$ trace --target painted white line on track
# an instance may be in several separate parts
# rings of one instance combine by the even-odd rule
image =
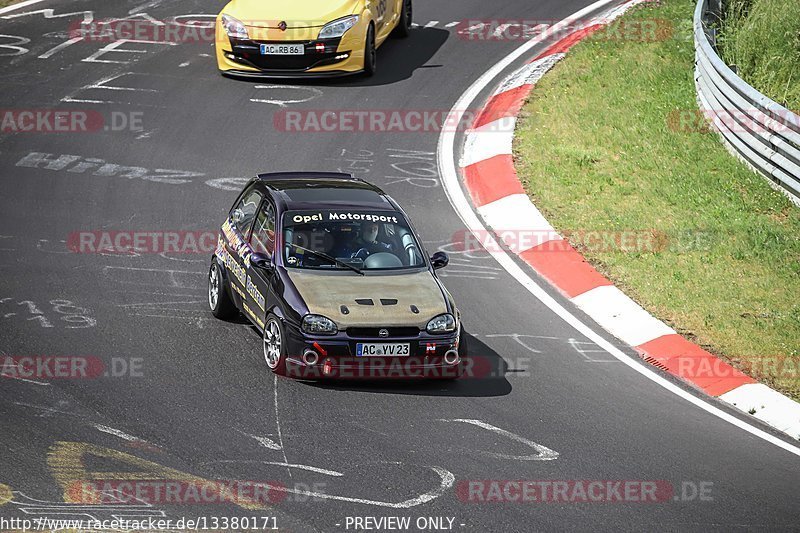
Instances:
[[[23,2],[2,8],[0,8],[0,15],[14,11],[32,5],[33,5],[41,2],[45,0],[28,0]]]
[[[709,413],[800,458],[799,448],[736,417],[685,390],[636,361],[616,347],[575,316],[551,296],[506,253],[496,253],[491,256],[515,279],[539,301],[582,335],[592,341],[633,370],[667,390]],[[465,109],[469,109],[478,96],[506,69],[530,50],[573,22],[610,4],[616,0],[599,0],[551,27],[547,31],[522,45],[488,70],[466,90],[451,109],[450,119],[463,118]],[[445,129],[440,135],[438,146],[439,167],[442,184],[449,201],[467,228],[482,235],[488,231],[473,210],[462,189],[456,164],[456,132]],[[486,244],[497,246],[496,240]]]
[[[406,509],[418,506],[436,499],[441,496],[454,486],[455,476],[450,472],[443,468],[435,466],[428,467],[440,477],[440,483],[439,487],[415,497],[398,503],[394,503],[358,498],[339,496],[309,491],[288,488],[284,486],[278,486],[264,485],[274,490],[307,496],[338,501],[363,504],[396,509]]]
[[[75,37],[64,42],[60,44],[46,52],[38,56],[39,59],[47,59],[54,55],[60,51],[74,44],[83,40],[83,37]]]
[[[523,338],[534,338],[538,340],[562,340],[556,337],[539,336],[519,334],[489,334],[484,336],[488,338],[511,338],[518,344],[522,346],[531,353],[539,354],[543,352],[529,345],[523,341]]]
[[[297,464],[288,464],[283,462],[271,461],[247,460],[219,460],[205,463],[201,463],[204,465],[219,464],[262,464],[278,466],[314,472],[333,477],[344,477],[343,473],[336,471],[307,465]]]
[[[316,498],[355,503],[395,509],[406,509],[418,506],[434,500],[445,494],[455,485],[455,475],[440,466],[422,466],[437,474],[440,479],[439,486],[422,494],[406,500],[396,503],[330,494],[291,488],[284,485],[273,485],[266,483],[260,485],[273,490]],[[277,462],[245,461],[233,460],[221,460],[202,464],[233,463],[270,464],[287,467],[307,470],[337,477],[344,476],[339,472],[326,470],[304,465],[296,465]],[[379,462],[374,464],[391,464],[401,466],[407,466],[401,462]]]
[[[273,450],[282,450],[282,446],[271,439],[267,437],[263,436],[258,436],[241,431],[236,430],[241,434],[250,438],[256,441],[263,447]]]
[[[89,63],[118,64],[123,65],[132,63],[134,60],[127,61],[100,59],[98,58],[111,53],[136,54],[147,54],[148,50],[138,49],[125,49],[118,47],[129,43],[147,45],[175,46],[179,44],[167,41],[151,41],[131,39],[119,39],[101,48],[88,57],[81,60],[83,62]]]
[[[278,443],[284,459],[284,464],[289,465],[282,437],[282,433],[279,414],[278,389],[278,383],[277,374],[273,374],[274,405],[275,413],[275,417],[277,429]],[[291,470],[287,468],[288,473],[290,478],[292,478]]]
[[[264,462],[261,464],[267,464],[283,466],[287,468],[303,470],[330,476],[335,477],[342,477],[344,474],[340,472],[306,465],[296,464],[291,464],[276,462]]]
[[[129,10],[128,15],[134,15],[140,13],[150,8],[161,6],[159,5],[163,3],[163,0],[153,0],[133,8]]]
[[[65,97],[60,101],[67,103],[76,103],[99,104],[111,104],[115,102],[109,101],[96,100],[88,99],[77,99],[69,97]]]
[[[20,402],[13,402],[13,404],[18,406],[31,408],[37,410],[42,411],[48,414],[39,415],[37,416],[44,418],[49,418],[55,414],[59,414],[73,417],[82,418],[82,416],[75,413],[57,409],[50,407],[42,406]]]
[[[4,34],[0,34],[0,38],[9,39],[13,41],[13,42],[0,45],[4,49],[12,51],[10,52],[0,54],[0,57],[11,57],[24,55],[30,51],[29,49],[22,46],[31,43],[30,39],[20,36]]]
[[[93,427],[99,431],[115,436],[127,441],[134,442],[144,442],[143,440],[136,437],[130,435],[120,430],[115,429],[110,427],[98,424],[93,424]]]
[[[286,107],[291,104],[296,104],[305,103],[323,96],[323,92],[319,88],[312,87],[289,85],[276,85],[257,85],[253,86],[254,89],[281,92],[309,93],[308,95],[300,97],[285,99],[287,98],[251,98],[250,101],[256,103],[262,103],[276,105],[279,107]]]
[[[440,419],[441,422],[453,422],[470,424],[507,438],[533,448],[537,452],[534,454],[521,456],[478,450],[478,451],[484,455],[501,459],[506,459],[524,461],[541,461],[554,460],[560,457],[558,453],[544,446],[506,430],[497,427],[480,420],[468,419]]]
[[[41,382],[24,378],[17,377],[13,376],[1,376],[4,378],[12,379],[32,384],[39,386],[50,386],[51,384],[49,383]]]

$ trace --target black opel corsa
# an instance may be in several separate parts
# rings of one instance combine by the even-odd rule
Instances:
[[[222,319],[236,317],[241,311],[263,334],[263,352],[267,366],[277,374],[308,379],[333,378],[456,378],[462,375],[466,354],[459,312],[435,271],[448,265],[448,255],[438,251],[429,259],[402,208],[379,188],[345,173],[264,173],[248,182],[222,226],[208,276],[208,301],[213,315]]]

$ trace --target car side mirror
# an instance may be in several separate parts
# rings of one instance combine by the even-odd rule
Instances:
[[[254,267],[271,272],[274,268],[272,260],[268,255],[261,253],[257,252],[250,255],[250,262]]]
[[[436,270],[444,268],[449,264],[449,256],[444,252],[440,251],[433,254],[431,258],[431,262],[434,269]]]

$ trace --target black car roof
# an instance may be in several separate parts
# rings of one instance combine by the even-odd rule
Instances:
[[[347,208],[362,208],[378,210],[396,210],[397,206],[392,201],[380,188],[350,174],[327,172],[290,172],[282,173],[259,174],[257,180],[272,192],[272,196],[281,203],[283,210],[322,209],[328,207],[336,209]]]

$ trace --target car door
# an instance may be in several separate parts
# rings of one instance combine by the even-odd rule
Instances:
[[[266,320],[266,313],[275,300],[275,292],[272,286],[275,270],[256,267],[248,261],[247,266],[247,281],[246,292],[248,296],[248,304],[250,308],[256,315],[261,327]],[[263,202],[254,223],[249,242],[249,246],[253,252],[265,255],[274,261],[276,236],[276,209],[271,200],[267,198]]]
[[[225,265],[234,299],[247,314],[249,318],[254,318],[244,307],[247,303],[247,277],[245,261],[249,262],[249,257],[252,251],[248,242],[253,223],[264,195],[252,188],[244,192],[232,209],[222,228],[224,247],[219,253],[220,259]]]

